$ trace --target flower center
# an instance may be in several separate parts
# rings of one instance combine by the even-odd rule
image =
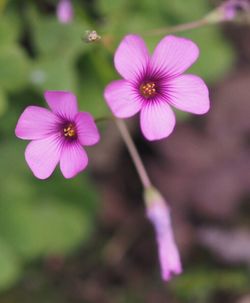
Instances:
[[[69,123],[65,128],[64,126],[63,132],[65,137],[68,138],[72,138],[76,137],[76,130],[73,124],[71,123]]]
[[[153,82],[145,82],[147,83],[142,83],[140,87],[140,91],[142,95],[146,98],[150,98],[155,96],[157,93],[156,88],[156,84]]]

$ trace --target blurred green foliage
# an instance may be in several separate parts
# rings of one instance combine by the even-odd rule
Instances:
[[[72,180],[65,180],[57,171],[50,180],[41,182],[35,179],[26,166],[23,153],[26,144],[14,138],[14,130],[17,119],[28,104],[44,105],[42,95],[45,90],[71,90],[77,94],[81,110],[91,111],[94,116],[104,115],[108,111],[103,99],[103,89],[109,81],[118,77],[113,67],[112,52],[124,34],[129,32],[142,33],[155,28],[178,24],[200,18],[209,11],[208,1],[202,0],[161,0],[155,1],[99,0],[90,8],[85,7],[81,1],[75,1],[75,18],[71,24],[60,24],[55,15],[55,6],[57,1],[16,1],[0,1],[0,4],[0,157],[0,290],[6,289],[18,280],[26,263],[37,258],[52,255],[66,255],[72,252],[89,238],[95,223],[94,219],[97,207],[96,191],[86,173]],[[191,70],[203,77],[210,83],[218,80],[232,67],[234,55],[231,45],[227,42],[218,27],[210,27],[182,34],[191,38],[200,46],[201,54],[198,61]],[[93,44],[85,44],[81,39],[87,29],[95,29],[103,36],[113,36],[114,45],[106,48],[101,43]],[[145,37],[151,51],[161,37]]]
[[[0,176],[1,189],[0,198],[0,264],[4,264],[0,273],[0,288],[4,288],[15,281],[18,277],[21,269],[25,263],[39,257],[43,257],[51,255],[64,255],[70,253],[90,237],[94,222],[93,216],[96,209],[96,197],[94,189],[88,180],[86,176],[79,176],[73,180],[67,181],[62,178],[58,171],[50,180],[42,182],[35,179],[27,169],[23,158],[24,144],[18,144],[12,140],[1,144],[1,152],[0,165],[2,172]]]
[[[191,269],[186,271],[185,275],[181,276],[170,284],[170,286],[175,295],[184,302],[198,302],[200,303],[213,302],[213,296],[219,292],[221,293],[225,292],[229,293],[240,294],[248,291],[249,287],[250,279],[248,270],[234,269],[220,269],[208,268],[204,267],[202,268]]]

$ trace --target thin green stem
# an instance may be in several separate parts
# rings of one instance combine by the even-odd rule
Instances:
[[[111,114],[110,116],[103,116],[96,118],[95,119],[95,123],[99,123],[100,122],[114,120],[114,118]]]
[[[151,182],[145,168],[141,158],[137,149],[130,134],[126,125],[124,121],[120,119],[115,119],[115,122],[126,145],[131,157],[136,169],[141,181],[144,188],[148,188],[152,186]]]
[[[192,29],[199,28],[203,26],[209,25],[211,23],[205,18],[198,20],[192,22],[181,24],[175,26],[171,26],[162,28],[155,29],[148,31],[144,32],[143,34],[148,36],[157,35],[161,35],[165,34],[174,33],[180,32]]]

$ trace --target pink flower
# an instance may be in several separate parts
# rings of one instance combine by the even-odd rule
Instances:
[[[234,20],[236,16],[240,13],[249,11],[250,9],[250,1],[248,0],[228,0],[222,3],[222,4],[219,8],[219,10],[221,10],[223,14],[223,19],[226,21],[230,21]]]
[[[74,13],[73,14],[73,9],[72,4],[70,0],[60,0],[57,6],[57,16],[58,20],[62,23],[70,23],[72,21]]]
[[[166,281],[170,280],[173,276],[173,274],[179,274],[182,272],[182,268],[179,254],[178,249],[175,243],[171,223],[170,215],[170,211],[160,193],[154,189],[147,189],[145,197],[147,208],[147,216],[153,225],[154,226],[157,239],[159,259],[160,260],[161,270],[162,279]]]
[[[151,57],[142,38],[136,35],[128,35],[123,39],[115,53],[114,61],[116,69],[124,79],[111,82],[106,88],[104,94],[106,100],[113,113],[116,117],[123,118],[131,117],[140,111],[140,123],[143,134],[149,140],[155,140],[165,138],[172,132],[175,125],[175,116],[170,106],[173,106],[184,111],[191,112],[197,114],[205,114],[209,109],[209,99],[207,87],[201,78],[193,75],[183,75],[182,73],[186,70],[195,62],[198,57],[199,53],[198,47],[190,40],[173,36],[167,36],[160,41]]]
[[[40,179],[46,179],[52,174],[57,164],[60,162],[60,168],[65,178],[72,178],[86,167],[88,163],[88,157],[82,145],[87,146],[96,144],[99,140],[99,135],[98,130],[92,117],[89,113],[83,112],[78,112],[77,99],[71,92],[57,91],[46,91],[45,98],[51,110],[36,106],[28,106],[24,111],[18,121],[15,131],[16,136],[25,140],[33,140],[28,145],[25,152],[25,157],[28,164],[34,175]]]

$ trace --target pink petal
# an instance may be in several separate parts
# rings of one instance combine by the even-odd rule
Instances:
[[[24,111],[18,120],[17,125],[15,131],[16,136],[22,139],[32,140],[33,139],[41,139],[46,137],[56,131],[57,126],[60,121],[59,121],[58,117],[51,112],[47,109],[41,107],[35,106],[28,106]]]
[[[150,101],[143,106],[141,111],[140,118],[140,123],[142,131],[145,137],[149,140],[158,140],[166,137],[170,135],[174,129],[175,123],[175,117],[173,112],[167,102],[161,101]]]
[[[60,166],[62,173],[65,178],[71,178],[78,174],[80,172],[87,166],[88,162],[88,158],[86,153],[78,142],[69,144],[65,144],[63,148],[60,160]]]
[[[161,267],[161,271],[162,279],[166,281],[168,281],[173,278],[173,274],[177,275],[181,273],[182,272],[182,268],[179,253],[174,239],[173,232],[171,228],[171,226],[169,226],[165,231],[165,235],[159,235],[157,239],[159,252],[158,251]]]
[[[58,135],[53,135],[43,139],[33,141],[29,143],[26,149],[25,153],[25,157],[28,164],[33,173],[37,178],[42,179],[46,179],[51,175],[59,161],[60,156],[61,152],[61,146],[62,146],[60,138]]]
[[[182,75],[168,81],[169,93],[169,98],[168,102],[172,105],[181,110],[189,112],[196,114],[202,114],[206,113],[209,109],[210,105],[208,88],[202,79],[196,76],[192,75]]]
[[[164,74],[172,76],[174,75],[178,75],[182,73],[187,69],[195,62],[199,55],[199,50],[196,44],[190,40],[185,38],[180,38],[173,36],[167,36],[161,40],[157,46],[152,56],[151,61],[151,66],[155,71],[159,71]]]
[[[45,98],[49,106],[54,113],[65,119],[67,119],[72,122],[74,118],[78,111],[77,100],[76,96],[70,92],[64,91],[46,91],[44,95]]]
[[[151,203],[147,208],[147,215],[149,219],[154,226],[157,239],[159,260],[160,260],[162,280],[168,281],[172,278],[174,274],[179,274],[182,272],[182,268],[179,254],[178,249],[176,245],[174,237],[171,223],[170,212],[168,208],[163,200],[156,200]]]
[[[149,60],[149,54],[146,46],[143,39],[136,35],[127,35],[121,42],[116,51],[114,59],[115,66],[117,70],[121,76],[128,80],[134,80],[142,73],[146,71]]]
[[[100,139],[100,135],[93,118],[89,113],[83,112],[81,112],[76,115],[75,120],[77,131],[77,133],[78,139],[82,145],[93,145],[97,143]]]
[[[125,118],[130,117],[134,115],[140,110],[142,106],[142,102],[138,93],[134,89],[128,81],[124,80],[117,80],[112,82],[105,88],[104,95],[105,99],[111,110],[115,116],[121,118]]]
[[[72,21],[74,13],[73,14],[73,9],[72,4],[70,0],[60,0],[57,6],[57,16],[58,20],[62,23],[70,23]]]

